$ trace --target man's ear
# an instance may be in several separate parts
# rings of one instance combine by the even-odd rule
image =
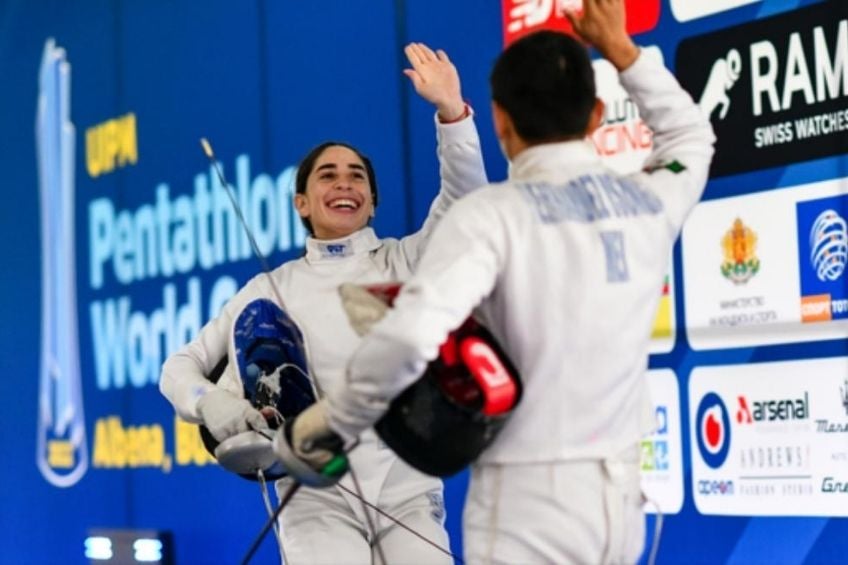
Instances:
[[[512,120],[508,114],[498,103],[493,101],[492,104],[492,111],[493,123],[496,136],[498,139],[504,141],[510,137],[514,129]]]
[[[492,106],[492,111],[494,126],[497,138],[505,158],[510,161],[519,153],[528,146],[517,132],[513,119],[507,111],[501,106],[493,101]]]
[[[586,132],[586,137],[590,136],[599,128],[603,121],[605,108],[604,102],[600,99],[596,98],[594,106],[591,112]]]
[[[310,213],[308,205],[308,201],[305,195],[300,193],[296,193],[293,199],[294,205],[300,217],[305,218],[309,217]]]

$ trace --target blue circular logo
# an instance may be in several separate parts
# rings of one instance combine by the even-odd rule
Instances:
[[[848,264],[848,224],[835,210],[826,210],[817,217],[810,231],[810,242],[811,254],[810,259],[818,277],[822,282],[835,281],[842,275]]]
[[[729,452],[731,428],[729,414],[720,396],[714,392],[710,392],[703,397],[698,406],[696,417],[696,433],[698,448],[701,456],[708,466],[714,469],[721,467],[725,461]]]

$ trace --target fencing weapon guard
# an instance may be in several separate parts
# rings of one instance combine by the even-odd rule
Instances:
[[[272,440],[256,431],[247,431],[229,438],[218,444],[213,453],[220,466],[229,471],[250,479],[256,479],[257,472],[261,470],[270,480],[284,476],[286,472],[280,465],[271,447]]]

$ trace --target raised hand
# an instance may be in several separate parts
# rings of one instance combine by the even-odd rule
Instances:
[[[638,58],[639,50],[630,37],[626,30],[626,26],[624,0],[584,0],[582,14],[573,8],[565,9],[564,13],[571,23],[576,34],[586,42],[592,45],[620,71],[626,69]]]
[[[404,70],[404,74],[409,77],[417,93],[426,100],[436,105],[439,116],[442,121],[453,121],[461,117],[465,111],[465,104],[462,98],[459,75],[455,67],[443,50],[434,51],[422,43],[410,43],[404,50],[412,68]]]

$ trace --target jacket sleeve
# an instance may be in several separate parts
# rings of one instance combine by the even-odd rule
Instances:
[[[668,69],[660,61],[649,56],[643,51],[635,62],[620,74],[620,81],[638,107],[642,117],[653,132],[653,149],[647,160],[643,171],[634,175],[637,182],[648,186],[663,201],[672,233],[676,234],[688,213],[701,197],[708,177],[710,163],[713,155],[715,138],[710,122]]]
[[[256,277],[231,298],[217,317],[208,322],[194,339],[169,356],[163,365],[159,383],[160,391],[172,405],[180,418],[189,422],[203,423],[195,407],[199,398],[217,386],[206,378],[222,358],[227,355],[229,339],[234,317],[238,311],[238,305],[243,303],[245,297],[257,283]]]
[[[413,278],[404,285],[392,309],[365,337],[349,362],[346,373],[346,384],[328,393],[329,417],[331,427],[346,439],[352,439],[382,416],[391,401],[422,374],[428,362],[436,358],[439,348],[450,332],[459,327],[472,311],[494,288],[503,258],[505,231],[496,226],[497,217],[492,207],[482,206],[472,197],[458,202],[446,215],[436,230]]]
[[[488,183],[482,155],[480,142],[473,113],[457,123],[443,124],[435,117],[437,136],[437,153],[439,161],[441,186],[438,194],[432,203],[427,216],[420,230],[400,240],[400,249],[410,270],[414,270],[435,227],[450,207],[459,199],[478,188]]]

